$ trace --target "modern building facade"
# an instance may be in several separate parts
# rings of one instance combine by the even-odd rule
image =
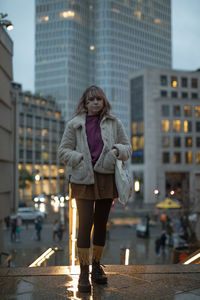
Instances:
[[[1,141],[0,152],[0,253],[3,249],[3,231],[4,219],[14,213],[16,209],[17,205],[17,176],[16,172],[15,151],[15,132],[14,128],[15,124],[15,107],[12,102],[12,98],[10,93],[12,77],[13,77],[12,59],[13,53],[13,43],[9,36],[2,26],[0,26],[0,137]]]
[[[55,97],[67,120],[72,116],[78,101],[85,88],[92,84],[96,84],[102,87],[113,107],[113,111],[123,122],[128,132],[129,124],[129,98],[128,81],[129,73],[147,66],[153,66],[171,68],[171,0],[153,0],[149,1],[129,0],[61,0],[36,0],[36,28],[35,41],[36,45],[35,60],[35,91],[45,95],[51,94]]]
[[[33,95],[29,93],[23,92],[20,84],[14,83],[12,85],[12,91],[17,107],[16,125],[18,146],[18,150],[16,153],[18,163],[20,192],[20,200],[30,200],[34,196],[43,193],[48,195],[66,192],[66,187],[64,187],[64,171],[65,173],[64,167],[57,158],[57,149],[61,140],[62,135],[64,131],[64,125],[65,123],[61,116],[61,113],[58,109],[55,102],[52,98],[45,98],[38,95]],[[25,186],[22,189],[23,183],[22,175],[27,177]],[[23,174],[22,170],[27,170]]]
[[[148,68],[131,74],[130,85],[132,145],[133,151],[131,169],[133,176],[135,182],[139,182],[139,189],[135,194],[135,198],[147,204],[159,201],[164,200],[166,196],[172,196],[181,201],[186,205],[194,205],[197,210],[200,204],[200,72],[190,72],[164,69]]]

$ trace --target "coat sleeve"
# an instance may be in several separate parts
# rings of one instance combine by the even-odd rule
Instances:
[[[119,152],[118,159],[124,161],[128,160],[131,156],[132,152],[132,148],[127,135],[125,131],[124,127],[122,123],[118,118],[117,120],[117,142],[118,143],[114,144],[114,148],[117,148]]]
[[[67,165],[71,167],[75,167],[81,160],[83,158],[83,154],[77,151],[75,151],[76,145],[76,139],[75,130],[72,125],[71,122],[68,122],[65,129],[60,145],[58,149],[58,156],[61,161]]]

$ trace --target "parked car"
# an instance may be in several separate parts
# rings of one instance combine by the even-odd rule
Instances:
[[[18,217],[21,217],[22,221],[34,221],[38,218],[42,218],[40,219],[44,220],[46,216],[46,213],[40,211],[33,207],[20,207],[15,215],[11,216],[11,219],[14,219]]]
[[[43,203],[47,202],[47,196],[44,194],[40,194],[36,196],[33,198],[33,201],[36,203]]]

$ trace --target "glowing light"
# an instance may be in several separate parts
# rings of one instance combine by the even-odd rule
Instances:
[[[173,191],[172,189],[170,192],[170,195],[174,195],[175,193],[174,189]]]
[[[95,49],[94,45],[91,45],[90,48],[91,51],[95,50]]]
[[[50,248],[47,250],[40,256],[31,264],[30,263],[29,267],[35,267],[39,266],[47,259],[53,254],[55,253],[55,250],[57,250],[57,249],[56,247],[54,251],[53,249],[51,248]]]
[[[125,265],[129,265],[129,259],[130,253],[130,249],[127,248],[125,251]]]
[[[11,24],[9,25],[5,28],[9,31],[13,30],[14,28],[15,27]]]
[[[159,190],[157,189],[155,189],[154,192],[155,195],[158,195],[159,194]]]
[[[175,80],[173,80],[171,84],[172,84],[172,87],[177,87],[178,86],[178,82]]]
[[[36,175],[35,176],[35,180],[38,181],[40,180],[40,175],[38,174]]]
[[[142,12],[140,11],[134,11],[134,15],[136,16],[138,20],[141,20],[142,14]]]
[[[72,266],[76,265],[75,264],[76,257],[75,256],[76,237],[76,208],[77,210],[76,205],[76,201],[73,197],[72,202],[72,232],[71,236],[72,244]]]
[[[154,19],[154,23],[158,24],[162,24],[162,21],[159,19]]]
[[[139,180],[136,180],[134,184],[134,188],[135,192],[139,192],[140,190],[140,184]]]
[[[73,18],[75,16],[75,12],[71,11],[64,11],[60,13],[60,17],[65,18]]]
[[[183,264],[187,264],[186,265],[191,263],[195,260],[199,258],[200,258],[200,253],[199,253],[195,255],[183,263]]]

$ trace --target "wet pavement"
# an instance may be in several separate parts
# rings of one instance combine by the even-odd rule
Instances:
[[[140,238],[136,236],[136,221],[138,220],[131,218],[128,223],[126,219],[121,219],[120,225],[118,220],[117,225],[111,225],[104,252],[102,263],[109,265],[116,265],[123,264],[122,258],[124,249],[129,249],[130,252],[128,264],[132,265],[159,264],[172,264],[172,248],[167,246],[165,255],[156,256],[155,251],[155,239],[160,235],[161,231],[159,226],[150,227],[150,238]],[[13,256],[12,265],[14,267],[20,267],[27,266],[33,262],[37,257],[50,247],[58,246],[60,250],[48,260],[47,265],[51,266],[58,265],[69,265],[68,254],[68,226],[64,233],[62,242],[53,241],[53,224],[44,224],[43,227],[41,237],[42,237],[41,241],[36,241],[34,238],[34,224],[29,224],[28,229],[23,225],[21,229],[21,239],[17,242],[11,242],[10,237],[10,231],[5,229],[4,232],[4,242],[5,252],[9,252]]]
[[[108,285],[102,285],[93,284],[91,294],[87,293],[79,293],[77,289],[79,269],[78,267],[55,267],[23,268],[0,269],[0,299],[15,300],[39,300],[43,299],[52,300],[71,299],[78,300],[76,299],[101,300],[108,299],[119,300],[123,299],[146,300],[200,300],[200,270],[198,265],[191,265],[185,266],[181,265],[139,266],[126,266],[110,265],[105,267],[108,278]]]

